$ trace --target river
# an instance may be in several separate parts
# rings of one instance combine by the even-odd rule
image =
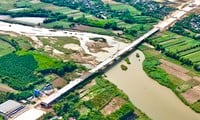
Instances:
[[[122,71],[119,64],[125,64],[124,60],[121,62],[106,73],[109,80],[115,84],[127,94],[134,105],[136,106],[154,120],[200,120],[200,114],[198,114],[193,111],[188,107],[182,103],[174,93],[169,89],[160,85],[156,82],[148,77],[145,73],[142,68],[142,63],[145,57],[142,52],[137,51],[130,55],[129,57],[132,64],[128,65],[128,71]],[[74,36],[78,38],[82,41],[84,39],[88,39],[92,37],[102,37],[108,40],[112,44],[114,49],[123,47],[127,45],[120,42],[119,41],[116,45],[113,37],[100,35],[89,33],[78,32],[62,31],[53,31],[49,29],[33,27],[14,24],[4,23],[6,22],[0,22],[0,31],[9,32],[13,32],[27,36],[31,37],[44,36]],[[136,56],[136,52],[139,53],[140,55],[140,61]],[[113,51],[109,49],[108,55],[111,55],[110,51]],[[105,55],[101,55],[101,57],[108,57]],[[96,56],[100,56],[97,53]],[[121,44],[119,47],[119,42]]]
[[[146,73],[143,71],[142,64],[145,58],[143,53],[142,52],[137,50],[132,54],[129,56],[130,62],[131,60],[131,65],[127,65],[125,61],[122,61],[107,72],[106,73],[107,79],[111,81],[111,82],[115,84],[128,95],[132,103],[151,118],[154,120],[200,120],[200,114],[198,114],[193,111],[187,106],[181,102],[177,96],[169,89],[163,86],[162,86],[155,81],[148,77]],[[127,66],[129,70],[125,71],[122,71],[120,65],[123,64]],[[139,53],[140,57],[141,58],[136,58],[136,53]]]

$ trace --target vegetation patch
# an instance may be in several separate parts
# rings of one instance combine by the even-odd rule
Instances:
[[[80,44],[79,40],[77,38],[73,37],[47,37],[49,38],[44,37],[40,37],[40,39],[43,43],[45,46],[50,46],[50,49],[46,51],[50,51],[52,53],[53,50],[55,49],[60,51],[64,53],[66,56],[71,54],[75,52],[75,50],[74,52],[72,47],[72,49],[68,49],[64,47],[66,44],[74,44],[79,46]]]
[[[4,56],[0,58],[0,75],[3,83],[5,83],[14,88],[19,90],[23,90],[32,87],[32,84],[38,82],[42,80],[40,78],[39,80],[39,76],[37,77],[34,72],[37,68],[37,61],[35,61],[34,57],[30,55],[19,56],[15,54],[10,54],[5,56]]]
[[[177,22],[176,23],[173,27],[170,28],[171,31],[181,35],[193,38],[197,40],[200,40],[200,34],[199,36],[200,28],[200,22],[199,24],[200,19],[200,15],[194,14],[192,14],[188,16]]]
[[[80,26],[77,27],[77,23],[79,24],[93,27],[93,30],[89,29],[83,29],[87,31],[104,34],[113,35],[112,30],[119,30],[125,32],[125,34],[119,36],[124,37],[130,39],[136,38],[147,31],[151,29],[154,24],[158,22],[158,18],[160,18],[164,16],[173,10],[173,9],[162,4],[155,2],[149,1],[151,2],[145,2],[145,6],[141,3],[136,5],[135,2],[127,1],[127,3],[123,3],[123,1],[117,0],[116,1],[122,3],[114,4],[106,4],[100,0],[95,0],[87,1],[87,3],[83,3],[85,2],[81,0],[75,0],[59,1],[45,0],[41,0],[41,1],[49,4],[50,3],[54,5],[54,6],[65,7],[68,9],[70,8],[69,13],[63,12],[63,10],[57,12],[62,13],[66,13],[68,16],[66,23],[71,23],[69,27],[72,28],[79,29]],[[151,12],[156,16],[151,16],[151,14],[146,12]],[[145,11],[146,7],[147,8],[149,9]]]
[[[81,120],[87,120],[88,118],[92,120],[113,120],[124,119],[131,115],[135,116],[135,118],[140,117],[141,113],[142,112],[137,112],[140,114],[133,114],[134,110],[139,111],[131,104],[126,95],[120,91],[117,87],[106,80],[102,77],[98,76],[95,80],[95,84],[91,86],[90,83],[87,85],[83,87],[79,87],[78,90],[73,91],[69,94],[64,95],[57,103],[53,105],[53,108],[56,113],[56,114],[61,116],[65,119],[67,119],[71,117]],[[101,113],[106,107],[107,106],[114,106],[114,107],[110,109],[110,114],[106,116]],[[148,119],[144,114],[143,119],[148,120]],[[86,91],[85,92],[83,96],[81,95],[84,91]],[[110,105],[112,104],[111,103],[117,103],[115,104]],[[90,99],[85,99],[85,98],[89,98]]]
[[[20,36],[20,35],[16,37],[13,37],[9,35],[1,34],[0,35],[0,41],[2,41],[6,42],[16,49],[17,50],[27,50],[32,49],[32,47],[28,40],[30,40],[28,38],[24,36]]]
[[[34,58],[37,62],[37,69],[36,69],[37,71],[42,73],[44,74],[51,73],[55,73],[59,75],[64,75],[65,72],[71,72],[77,68],[76,63],[72,61],[64,62],[48,56],[48,55],[36,52],[37,51],[30,51],[28,52],[20,51],[16,53],[21,56],[22,55],[30,55],[34,57]]]
[[[183,64],[190,66],[192,66],[198,71],[200,59],[198,56],[200,55],[199,48],[200,50],[200,42],[188,37],[183,36],[179,35],[176,34],[168,31],[156,36],[151,37],[148,41],[153,45],[155,46],[157,50],[161,50],[164,54],[170,57],[180,61]]]
[[[195,102],[195,103],[191,105],[191,108],[197,112],[200,113],[200,101],[199,101]]]
[[[143,64],[143,68],[148,75],[162,85],[163,85],[171,89],[183,102],[197,112],[199,112],[200,110],[199,103],[197,103],[199,100],[199,83],[198,79],[194,79],[198,73],[190,68],[187,68],[191,70],[189,72],[187,69],[183,69],[179,66],[175,65],[172,64],[176,63],[181,64],[180,62],[175,61],[172,59],[162,54],[161,54],[153,49],[145,47],[146,46],[141,46],[140,49],[141,50],[144,52],[146,58]],[[176,69],[176,71],[173,71],[177,73],[177,70],[182,71],[182,73],[184,73],[192,77],[192,79],[187,81],[185,81],[179,78],[173,74],[167,73],[164,68],[159,67],[161,63],[161,62],[158,60],[163,59],[170,61],[167,65],[173,67],[173,69]],[[162,62],[164,61],[162,60],[161,60]]]
[[[60,88],[64,87],[67,83],[67,81],[59,77],[58,78],[52,81],[52,86],[55,88]]]
[[[109,115],[119,109],[125,102],[124,100],[118,97],[114,98],[113,98],[108,105],[107,105],[101,110],[102,114],[107,115]]]
[[[11,53],[15,51],[15,48],[11,45],[8,43],[4,41],[1,41],[0,39],[0,56],[1,56]]]
[[[0,91],[0,104],[6,101],[7,101],[7,99],[9,95],[8,93]]]
[[[131,64],[130,60],[127,56],[127,58],[125,58],[125,62],[128,64]]]
[[[127,71],[128,69],[128,67],[122,64],[121,66],[120,66],[123,71]]]

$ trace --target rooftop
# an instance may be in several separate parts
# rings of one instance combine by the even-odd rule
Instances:
[[[0,105],[0,111],[1,113],[8,114],[14,110],[15,110],[20,107],[22,107],[22,105],[21,104],[17,102],[12,100],[9,100],[1,104]]]
[[[23,113],[14,119],[15,120],[36,120],[40,118],[41,116],[45,114],[45,112],[34,108],[31,109]]]

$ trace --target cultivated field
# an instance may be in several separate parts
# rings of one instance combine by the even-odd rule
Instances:
[[[12,45],[11,45],[8,43],[4,41],[0,40],[0,56],[2,56],[10,53],[16,50],[15,49]]]
[[[200,42],[194,39],[187,37],[179,35],[176,34],[168,31],[153,37],[149,39],[149,42],[155,46],[157,48],[155,49],[161,50],[168,56],[169,56],[178,60],[185,64],[190,65],[199,64],[200,62],[200,56],[199,58],[200,52],[199,53],[200,47]]]
[[[147,46],[143,46],[139,48],[145,53],[146,60],[144,62],[144,69],[149,76],[161,84],[169,88],[173,91],[186,103],[193,109],[197,112],[200,112],[200,104],[199,99],[200,101],[199,92],[200,78],[199,73],[187,66],[182,66],[182,63],[178,61],[168,57],[162,54],[158,51],[154,50],[154,48],[146,47]]]

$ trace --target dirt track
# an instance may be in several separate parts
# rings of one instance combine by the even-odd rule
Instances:
[[[104,107],[101,111],[104,115],[108,115],[114,112],[120,108],[125,102],[126,101],[121,98],[117,97],[113,99],[109,104]]]
[[[200,98],[200,86],[196,86],[191,89],[182,94],[185,99],[190,103],[193,103],[199,100]]]
[[[0,91],[9,92],[17,92],[17,91],[10,87],[4,84],[0,84]]]
[[[169,62],[165,60],[161,59],[160,62],[163,63],[159,66],[163,69],[164,69],[167,73],[172,75],[182,80],[187,81],[191,80],[193,78],[186,73],[190,72],[186,69],[173,63]]]

